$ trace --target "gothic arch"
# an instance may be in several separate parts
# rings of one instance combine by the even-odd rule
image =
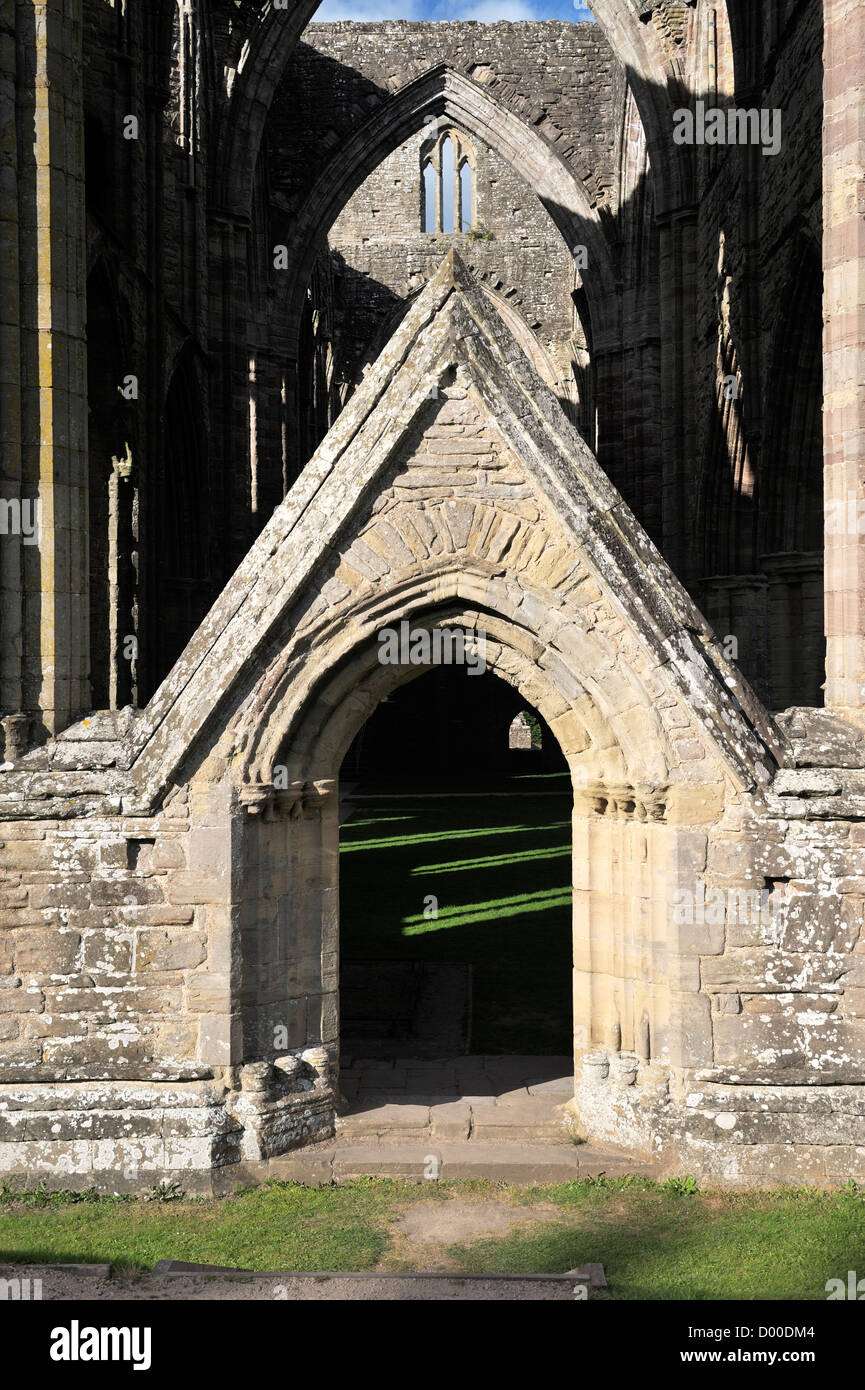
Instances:
[[[270,785],[276,766],[286,766],[290,783],[336,776],[343,755],[359,728],[382,698],[417,672],[412,668],[380,665],[376,634],[407,619],[414,628],[449,627],[484,633],[487,667],[518,689],[552,727],[572,768],[582,767],[582,780],[607,777],[617,782],[666,784],[674,758],[665,731],[642,687],[638,671],[597,635],[561,631],[553,614],[555,600],[516,568],[498,572],[481,549],[456,552],[446,560],[403,566],[387,594],[363,585],[333,609],[292,616],[292,637],[287,636],[247,695],[222,740],[220,757],[231,747],[227,765],[236,784]],[[363,531],[364,544],[374,546],[396,533],[408,541],[412,517],[389,513],[387,527]],[[541,628],[523,616],[531,608],[546,615]],[[444,514],[430,513],[430,524],[445,533]],[[546,543],[553,559],[559,546],[551,536]]]
[[[298,0],[292,11],[278,10],[267,0],[253,29],[247,36],[234,66],[225,73],[227,98],[216,142],[221,152],[215,162],[215,210],[241,217],[248,216],[254,171],[267,114],[283,72],[304,29],[314,16],[320,0]],[[627,0],[595,0],[591,8],[613,51],[626,70],[645,128],[657,189],[658,211],[664,213],[689,200],[692,182],[689,153],[671,143],[672,115],[681,95],[682,72],[679,58],[670,54],[655,24],[641,22],[636,7]]]
[[[510,685],[547,722],[568,764],[575,796],[572,849],[575,1046],[579,1055],[590,1041],[603,1041],[608,995],[630,999],[631,984],[607,981],[593,954],[604,896],[585,880],[586,867],[606,837],[615,839],[631,873],[653,875],[662,894],[677,856],[676,801],[674,754],[660,719],[624,662],[602,666],[607,654],[587,633],[551,634],[555,596],[463,550],[432,566],[414,565],[384,588],[363,585],[334,608],[314,602],[274,633],[258,679],[218,741],[189,778],[192,800],[227,801],[236,807],[232,851],[240,870],[232,906],[241,963],[235,1005],[244,1060],[272,1056],[273,1023],[304,1014],[288,1047],[314,1043],[332,1060],[339,1035],[338,962],[339,948],[339,774],[352,740],[384,697],[424,671],[411,666],[381,664],[376,636],[382,629],[409,619],[412,630],[442,628],[484,635],[487,670]],[[685,1042],[661,983],[649,1003],[655,1036],[675,1057]],[[277,963],[279,932],[290,932],[302,977],[297,983]],[[623,899],[614,939],[639,931],[639,903]],[[398,552],[409,537],[389,511],[387,524],[399,530]],[[625,1002],[625,1037],[636,1036]],[[442,541],[448,527],[440,517]]]
[[[340,679],[324,682],[319,692],[299,717],[295,726],[286,734],[281,747],[274,746],[276,764],[286,766],[289,780],[308,784],[336,777],[345,755],[358,733],[380,702],[399,687],[423,675],[427,668],[380,666],[374,648],[356,652],[350,668],[356,682],[350,693],[333,705],[331,701],[348,672],[340,672]],[[489,652],[488,670],[513,688],[548,721],[547,713],[555,720],[561,704],[550,682],[540,680],[525,653],[507,643],[502,632],[502,642]],[[439,608],[415,621],[414,629],[455,628],[464,625],[468,634],[476,630],[467,624],[478,621],[478,615],[461,610],[458,604]],[[576,754],[572,747],[570,755],[563,749],[563,754],[573,767]],[[615,759],[608,759],[608,766],[612,766]]]
[[[686,100],[684,62],[668,36],[661,5],[633,5],[624,0],[592,0],[591,10],[626,72],[644,127],[655,184],[655,194],[658,214],[662,215],[693,200],[693,153],[672,143],[673,111]]]
[[[554,221],[569,248],[585,244],[588,252],[587,293],[595,308],[594,322],[604,323],[599,306],[613,295],[614,277],[609,249],[597,211],[592,208],[581,182],[542,137],[492,98],[482,87],[441,64],[403,88],[364,123],[321,173],[294,220],[288,254],[289,295],[287,320],[290,341],[296,341],[307,287],[322,239],[340,211],[368,175],[390,153],[425,124],[427,118],[444,116],[487,142],[527,182]]]
[[[289,11],[276,9],[272,0],[266,0],[251,32],[247,34],[238,52],[231,55],[231,64],[225,67],[225,98],[215,134],[214,183],[214,206],[216,211],[245,218],[250,210],[253,180],[266,119],[279,82],[292,53],[321,0],[302,0]]]

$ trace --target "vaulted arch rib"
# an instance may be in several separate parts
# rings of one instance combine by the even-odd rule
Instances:
[[[611,254],[597,211],[593,208],[581,183],[565,162],[538,133],[498,103],[483,87],[441,64],[403,88],[368,119],[343,146],[314,183],[293,224],[288,260],[289,290],[288,326],[291,339],[296,342],[309,278],[327,232],[351,196],[383,159],[423,126],[430,117],[445,117],[488,143],[532,188],[560,231],[568,248],[586,245],[588,262],[584,283],[601,335],[605,318],[600,307],[613,294],[615,285]]]
[[[230,99],[217,136],[218,155],[215,161],[214,210],[244,218],[249,215],[253,174],[269,109],[284,70],[307,24],[314,19],[320,0],[297,0],[292,10],[276,9],[272,0],[266,1],[254,32],[248,37],[236,68],[230,73]],[[671,145],[672,112],[680,102],[681,74],[665,53],[653,25],[642,22],[630,0],[595,0],[591,8],[613,51],[626,70],[646,132],[656,186],[657,207],[660,214],[691,200],[691,151]]]

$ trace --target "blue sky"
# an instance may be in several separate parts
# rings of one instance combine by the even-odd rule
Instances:
[[[555,19],[576,22],[593,18],[588,7],[579,0],[324,0],[313,18],[317,21],[337,20],[374,21],[388,19],[427,20],[475,20],[482,22]]]

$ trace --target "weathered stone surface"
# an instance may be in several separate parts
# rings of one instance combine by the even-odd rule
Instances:
[[[688,1155],[725,1180],[837,1173],[865,1148],[852,1096],[865,1077],[862,925],[865,912],[865,656],[861,564],[863,392],[851,378],[863,268],[854,213],[864,154],[853,111],[861,89],[861,0],[776,8],[756,38],[716,25],[718,100],[746,61],[755,104],[784,110],[784,142],[772,160],[671,142],[669,117],[703,69],[699,5],[597,2],[597,24],[329,24],[306,30],[312,0],[285,12],[238,0],[227,25],[216,7],[187,7],[168,51],[135,9],[49,0],[32,42],[2,30],[3,217],[0,227],[3,460],[0,878],[0,1063],[42,1092],[24,1140],[5,1110],[11,1160],[51,1177],[253,1164],[329,1132],[339,1051],[336,751],[391,687],[374,654],[376,631],[407,618],[485,635],[490,669],[537,707],[564,751],[574,784],[574,992],[577,1053],[611,1047],[580,1070],[575,1107],[593,1133],[638,1152]],[[102,1076],[130,1076],[152,1089],[214,1070],[219,1096],[188,1103],[191,1119],[161,1131],[141,1093],[86,1107],[88,1139],[54,1124],[67,1076],[96,1097]],[[118,110],[158,72],[164,120],[145,125],[121,190],[112,161]],[[697,1072],[756,1085],[691,1114],[683,1097]],[[37,551],[14,521],[23,479],[44,510]],[[457,150],[452,232],[443,195],[445,140]],[[120,394],[122,373],[150,362],[141,396]],[[442,1103],[430,1121],[444,1135],[467,1118]],[[530,1130],[539,1112],[528,1096],[512,1112]],[[424,178],[439,189],[427,224]]]
[[[135,954],[135,968],[137,972],[192,969],[206,958],[207,938],[199,933],[177,931],[139,930],[136,937]]]
[[[39,929],[22,929],[15,933],[13,950],[14,966],[23,976],[50,976],[67,975],[71,973],[78,954],[81,938],[78,932],[65,930]]]

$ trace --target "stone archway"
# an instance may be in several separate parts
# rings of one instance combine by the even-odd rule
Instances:
[[[306,26],[313,21],[320,0],[300,0],[288,13],[267,3],[227,63],[225,75],[228,104],[218,135],[218,193],[214,203],[222,212],[248,216],[252,189],[252,179],[268,112],[282,74]],[[681,150],[672,151],[669,138],[682,70],[674,35],[667,30],[663,13],[655,20],[654,12],[667,8],[659,5],[646,5],[648,24],[627,0],[598,0],[592,8],[599,25],[630,81],[646,131],[657,182],[659,210],[666,212],[688,200],[690,193],[690,164]],[[685,13],[684,0],[675,0],[674,10]]]
[[[720,817],[727,796],[767,776],[770,752],[752,730],[755,721],[772,730],[706,630],[689,648],[699,617],[691,609],[684,627],[672,576],[651,573],[660,564],[546,389],[461,268],[451,258],[413,306],[377,363],[225,595],[219,620],[200,634],[208,653],[198,671],[181,661],[149,710],[152,733],[137,762],[144,787],[150,768],[164,780],[176,747],[178,772],[213,832],[219,811],[233,869],[223,884],[234,958],[219,1057],[256,1079],[257,1102],[239,1101],[249,1154],[273,1152],[327,1128],[333,1116],[338,1048],[338,771],[351,739],[383,697],[415,672],[408,664],[381,665],[377,635],[402,624],[483,634],[487,663],[544,716],[567,760],[574,789],[575,1058],[597,1045],[691,1071],[713,1062],[709,1000],[698,988],[701,955],[720,949],[712,934],[676,924],[668,910],[678,892],[692,893],[707,823]],[[635,542],[641,557],[630,581],[617,572]],[[567,440],[570,457],[554,463],[552,436]],[[508,365],[503,377],[490,355],[500,352]]]
[[[677,926],[668,909],[679,893],[690,893],[699,849],[699,824],[720,814],[721,786],[676,783],[675,754],[661,725],[614,706],[624,671],[602,673],[603,647],[541,648],[541,635],[556,599],[515,569],[496,576],[486,555],[459,551],[412,583],[398,580],[390,602],[368,606],[359,592],[345,595],[341,611],[297,627],[295,651],[276,658],[252,703],[223,737],[190,785],[192,804],[214,796],[211,776],[234,778],[247,777],[236,787],[241,815],[232,819],[233,880],[230,897],[239,967],[232,1002],[232,1059],[261,1088],[234,1112],[243,1123],[247,1157],[266,1156],[328,1130],[337,1099],[340,1044],[339,985],[339,767],[354,736],[383,698],[417,673],[415,668],[380,664],[375,634],[408,618],[414,629],[459,628],[476,638],[484,632],[489,669],[515,687],[548,721],[568,762],[574,795],[572,830],[574,1076],[577,1084],[583,1059],[595,1049],[689,1071],[712,1064],[712,1034],[708,1003],[694,988],[702,955],[718,950],[710,927]],[[589,668],[600,673],[591,694],[574,690]],[[231,746],[242,753],[233,770],[222,761]],[[245,723],[253,704],[255,728]]]
[[[273,1056],[273,1040],[282,1024],[288,1027],[283,1039],[289,1049],[323,1045],[335,1068],[339,1051],[338,966],[340,946],[339,909],[339,770],[350,743],[383,699],[419,675],[416,667],[380,666],[372,641],[353,653],[350,662],[310,695],[293,730],[279,747],[270,782],[247,785],[241,794],[246,812],[239,850],[249,893],[239,905],[243,922],[244,994],[241,1002],[244,1058],[261,1059]],[[487,641],[488,671],[518,689],[526,703],[539,700],[551,714],[560,702],[533,674],[530,661],[506,643],[503,626],[497,642]],[[447,605],[412,619],[412,632],[444,630],[478,634],[478,628],[466,625],[483,619],[454,605]],[[287,961],[307,961],[309,969],[291,977],[284,967]],[[279,931],[290,935],[290,946],[279,957]],[[581,1018],[578,1040],[582,1052],[588,1022]],[[277,998],[273,980],[281,973],[285,992]],[[273,930],[274,914],[280,923],[275,937]],[[588,736],[573,741],[574,749]]]
[[[269,1077],[265,1110],[244,1120],[249,1157],[272,1152],[279,1132],[288,1132],[292,1144],[325,1126],[336,1097],[340,1050],[339,969],[339,769],[349,744],[381,700],[417,673],[414,667],[380,665],[374,630],[341,657],[303,636],[306,664],[321,678],[311,684],[296,667],[287,684],[275,683],[265,737],[245,750],[254,776],[239,788],[243,819],[232,832],[237,875],[231,910],[237,915],[240,985],[235,1001],[237,1021],[236,1056],[245,1072]],[[411,613],[412,630],[460,629],[475,637],[484,632],[489,669],[515,687],[550,722],[567,760],[575,793],[572,834],[573,930],[573,1040],[575,1076],[588,1049],[617,1040],[616,1051],[655,1048],[658,1055],[680,1055],[675,1000],[664,986],[660,965],[641,980],[625,953],[650,951],[658,922],[641,920],[645,904],[633,895],[633,881],[642,879],[644,895],[662,900],[676,871],[686,883],[690,867],[677,828],[666,821],[667,776],[648,759],[640,769],[651,785],[629,775],[625,757],[601,711],[587,698],[578,716],[565,698],[570,661],[544,673],[531,654],[537,640],[518,622],[476,602],[491,576],[481,569],[476,575],[437,573],[434,588],[444,590],[443,602],[430,604],[430,587],[420,595],[404,591],[396,608],[375,614],[377,627],[390,627]],[[312,1112],[308,1093],[283,1092],[285,1072],[293,1083],[301,1068],[313,1066],[317,1079]],[[598,863],[622,865],[624,881],[602,885],[595,876]],[[708,1016],[701,1047],[693,1054],[693,1021],[688,1022],[692,1064],[709,1062]]]
[[[44,816],[60,819],[36,862],[61,865],[62,885],[33,884],[34,901],[75,914],[85,892],[101,905],[99,934],[129,953],[127,915],[135,921],[135,961],[118,968],[124,1043],[85,997],[93,1071],[80,1083],[107,1128],[131,1103],[126,1078],[145,1084],[127,1130],[146,1164],[149,1107],[184,1108],[186,1131],[160,1143],[168,1166],[205,1167],[274,1155],[333,1130],[339,1036],[337,962],[337,777],[345,750],[381,697],[414,671],[409,662],[381,663],[378,635],[402,623],[484,635],[486,663],[544,717],[567,760],[574,792],[573,927],[576,1061],[597,1047],[613,1052],[626,1078],[647,1077],[624,1121],[617,1091],[577,1101],[593,1132],[640,1149],[657,1133],[653,1065],[681,1081],[747,1054],[751,1019],[714,1020],[713,1003],[744,968],[713,921],[675,916],[677,900],[700,897],[704,873],[726,863],[723,838],[710,865],[709,838],[757,803],[784,751],[778,733],[481,290],[452,252],[417,300],[145,710],[124,721],[89,720],[57,742],[50,773],[21,768],[21,797],[45,783]],[[43,1086],[65,1067],[80,1078],[80,1055],[54,1039],[44,1060],[21,1059],[22,1079]],[[80,932],[61,932],[45,970],[75,965]],[[76,1135],[61,1115],[46,1153],[74,1156]],[[82,889],[72,863],[94,878]]]
[[[595,328],[594,351],[608,348],[612,327],[603,328],[611,316],[602,307],[611,304],[615,286],[613,260],[600,215],[568,164],[537,131],[495,99],[486,88],[442,64],[404,86],[362,123],[331,160],[310,189],[292,225],[286,270],[289,285],[287,318],[290,340],[296,343],[310,278],[324,237],[343,207],[377,165],[431,118],[443,117],[485,141],[528,185],[549,214],[569,249],[585,245],[589,264],[584,281]]]

